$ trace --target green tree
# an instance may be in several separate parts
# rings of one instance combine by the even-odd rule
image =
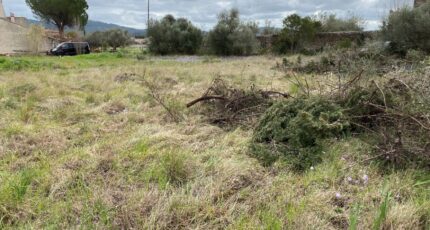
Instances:
[[[123,47],[130,44],[132,41],[132,39],[128,32],[123,30],[117,29],[111,29],[113,30],[103,31],[97,31],[93,33],[92,33],[86,37],[86,41],[89,43],[92,48],[98,48],[102,47],[103,48],[112,47],[115,52],[118,47]]]
[[[149,46],[149,50],[154,53],[165,55],[166,54],[195,54],[199,49],[202,43],[203,37],[201,30],[195,27],[191,22],[184,18],[175,19],[172,15],[167,15],[160,21],[156,20],[151,22],[150,27],[148,34],[151,39],[151,42]]]
[[[115,52],[118,47],[123,47],[130,44],[131,42],[131,37],[128,33],[127,31],[119,29],[114,29],[105,32],[107,41],[106,39],[108,45],[113,48],[113,49]]]
[[[210,49],[214,54],[221,55],[248,55],[258,52],[259,44],[256,38],[256,34],[258,31],[258,26],[254,23],[244,23],[240,21],[239,12],[237,9],[231,9],[233,10],[221,12],[218,17],[218,22],[214,29],[209,33],[208,40],[208,45]]]
[[[383,40],[390,42],[390,50],[395,53],[399,53],[406,56],[407,51],[411,49],[415,49],[424,51],[430,53],[430,3],[426,3],[418,7],[413,9],[406,7],[391,13],[383,23],[382,30]]]
[[[31,8],[34,14],[44,20],[55,25],[57,27],[61,37],[64,37],[64,31],[66,27],[78,26],[82,28],[87,24],[88,20],[88,15],[87,13],[88,5],[86,0],[66,0],[68,1],[60,0],[26,0],[27,5]]]
[[[354,16],[344,19],[339,18],[334,14],[322,14],[318,19],[321,23],[322,25],[321,30],[324,32],[331,32],[350,31],[363,31],[363,21],[361,18]]]
[[[91,48],[100,48],[100,47],[104,48],[108,47],[106,32],[97,31],[88,35],[85,39],[89,44],[90,44]]]
[[[283,28],[276,42],[275,46],[275,50],[280,53],[284,53],[290,51],[295,52],[300,50],[306,42],[312,41],[315,37],[316,33],[321,30],[321,22],[315,20],[309,17],[305,17],[303,18],[296,14],[293,14],[284,19],[283,24]]]

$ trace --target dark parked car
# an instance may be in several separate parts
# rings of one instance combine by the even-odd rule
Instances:
[[[49,55],[62,56],[72,56],[82,54],[89,54],[90,52],[90,48],[88,43],[86,42],[65,42],[60,44],[56,47],[48,52]]]

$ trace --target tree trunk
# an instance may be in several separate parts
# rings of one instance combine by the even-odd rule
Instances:
[[[56,23],[56,25],[58,29],[60,38],[63,39],[64,39],[64,32],[65,26],[61,23]]]
[[[64,39],[64,25],[63,25],[61,26],[60,26],[59,30],[60,38],[63,39]]]

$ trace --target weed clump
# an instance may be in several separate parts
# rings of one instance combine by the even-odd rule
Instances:
[[[10,88],[9,94],[15,97],[21,98],[26,96],[27,95],[35,91],[37,88],[34,84],[30,83],[26,83],[15,87],[11,89]]]
[[[105,112],[109,115],[115,115],[123,112],[128,108],[121,102],[115,101],[117,102],[113,102],[105,108]]]
[[[408,67],[409,63],[403,61],[399,61],[390,56],[386,57],[379,53],[368,50],[363,50],[363,52],[349,51],[338,51],[326,54],[317,59],[315,59],[305,62],[298,62],[278,63],[274,68],[284,71],[292,71],[309,74],[317,74],[334,73],[342,75],[347,75],[351,73],[358,73],[363,71],[365,75],[379,75],[381,76],[391,71],[393,66]]]
[[[274,104],[271,108],[267,110],[254,132],[251,147],[251,154],[261,161],[266,165],[270,165],[279,159],[282,159],[297,170],[304,170],[320,162],[322,154],[322,140],[343,135],[349,128],[349,123],[340,106],[326,99],[318,98],[299,98],[289,101],[284,101]]]
[[[46,68],[51,68],[53,67],[52,63],[47,62],[31,61],[21,58],[0,58],[0,70],[7,71],[16,71],[33,70],[37,71]]]

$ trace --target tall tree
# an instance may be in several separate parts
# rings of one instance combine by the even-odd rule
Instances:
[[[78,27],[83,28],[87,23],[88,19],[87,8],[88,10],[88,5],[86,0],[26,0],[27,5],[31,8],[34,14],[44,20],[53,24],[57,26],[61,37],[64,37],[64,31],[65,27],[80,26]]]
[[[276,51],[280,53],[284,53],[289,51],[296,52],[301,50],[306,42],[312,41],[315,37],[316,33],[320,31],[322,26],[321,22],[315,20],[310,17],[302,17],[296,14],[292,14],[283,20],[284,27],[278,37],[274,47]]]
[[[258,41],[255,36],[258,31],[258,27],[256,23],[250,22],[245,22],[241,21],[239,11],[236,9],[232,9],[230,10],[221,12],[218,16],[218,22],[213,29],[209,32],[208,39],[208,45],[210,49],[214,54],[221,55],[250,55],[255,53],[258,51],[259,45]]]

